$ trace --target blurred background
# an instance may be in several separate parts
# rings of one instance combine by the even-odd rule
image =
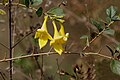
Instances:
[[[66,45],[65,46],[67,51],[74,52],[74,53],[81,52],[81,51],[86,44],[86,40],[82,40],[79,38],[83,35],[87,35],[91,36],[91,34],[97,29],[90,22],[91,17],[92,18],[98,20],[100,19],[105,20],[106,14],[106,9],[112,5],[117,7],[119,13],[120,11],[120,1],[118,0],[63,0],[65,4],[65,6],[61,6],[63,9],[65,13],[65,18],[64,16],[65,21],[64,25],[66,33],[67,31],[70,35],[69,39]],[[43,67],[44,75],[44,80],[73,80],[69,78],[71,77],[65,75],[61,76],[57,73],[58,69],[58,68],[63,70],[71,74],[75,74],[73,69],[75,65],[80,58],[77,54],[61,54],[63,55],[53,54],[55,55],[50,55],[37,57],[37,61],[39,62],[39,65]],[[12,6],[12,18],[13,38],[12,37],[13,43],[14,44],[30,33],[33,30],[37,28],[41,27],[43,20],[43,14],[41,18],[37,16],[34,10],[19,6]],[[41,72],[36,62],[36,58],[28,58],[24,59],[16,60],[14,61],[13,74],[14,80],[40,80],[40,76]],[[94,71],[95,79],[89,79],[90,80],[120,80],[120,76],[113,73],[110,69],[110,60],[97,56],[90,55],[82,61],[79,62],[82,63],[87,62],[96,65],[94,66],[95,72]],[[114,49],[119,42],[120,40],[120,23],[119,21],[109,27],[111,28],[115,31],[115,35],[106,35],[108,36],[103,35],[93,42],[93,44],[85,51],[88,52],[97,52],[101,49],[103,50],[99,53],[110,56],[110,51],[106,48],[106,44],[110,46]],[[42,52],[48,52],[50,49],[49,45],[44,48],[45,49],[39,50],[38,44],[37,46],[34,39],[34,33],[32,33],[23,40],[14,48],[13,55],[14,57],[31,54],[34,50],[38,51],[35,53]],[[8,19],[8,14],[4,15],[0,15],[0,43],[5,44],[3,45],[9,46],[9,42]],[[34,5],[30,7],[38,8],[42,6],[44,12],[45,12],[54,6],[58,6],[61,2],[62,0],[43,0],[42,4]],[[0,72],[5,76],[6,80],[8,80],[9,73],[9,63],[7,62],[0,62]],[[2,59],[6,56],[7,59],[9,56],[9,50],[4,47],[0,45],[0,59]],[[53,29],[52,25],[50,21],[47,22],[48,26],[48,28],[50,33],[53,34]],[[6,6],[0,5],[0,9],[2,9],[6,11],[7,14],[8,12],[8,6]],[[19,3],[19,1],[22,5],[23,1],[24,0],[13,0],[13,3]],[[2,77],[0,77],[0,80],[4,80]]]

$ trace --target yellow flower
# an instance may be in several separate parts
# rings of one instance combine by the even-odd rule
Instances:
[[[60,30],[60,34],[58,31],[56,26],[55,21],[52,21],[52,23],[54,27],[54,37],[52,41],[50,43],[51,46],[53,46],[55,51],[61,55],[64,49],[63,50],[62,44],[66,43],[65,42],[63,34],[64,33],[63,30],[64,28]]]
[[[38,38],[38,43],[39,41],[40,50],[42,48],[47,44],[48,40],[48,39],[52,40],[52,38],[50,34],[48,33],[47,29],[46,24],[48,17],[49,16],[45,16],[44,19],[43,25],[42,25],[41,29],[39,29],[36,31],[35,38]]]

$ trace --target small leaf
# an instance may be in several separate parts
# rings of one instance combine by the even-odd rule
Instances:
[[[29,8],[30,0],[25,0],[25,4],[27,8],[28,6]]]
[[[120,61],[116,60],[112,60],[110,64],[110,67],[113,73],[120,75]]]
[[[90,46],[89,39],[87,36],[86,45],[89,46]]]
[[[120,51],[120,44],[118,44],[116,50],[119,51]]]
[[[112,18],[116,15],[117,11],[116,7],[112,6],[110,6],[106,11],[107,16],[111,18]]]
[[[108,25],[111,21],[111,18],[109,17],[108,18],[107,16],[106,21]]]
[[[112,56],[114,56],[115,53],[114,52],[111,48],[111,46],[110,48],[107,44],[106,46],[110,51]]]
[[[52,8],[46,13],[58,16],[64,16],[64,13],[62,8],[58,7],[54,7]]]
[[[114,16],[112,19],[112,21],[120,21],[120,16]]]
[[[40,17],[41,16],[43,11],[42,7],[40,7],[36,12],[37,16]]]
[[[6,13],[4,10],[0,9],[0,15],[5,15]]]
[[[33,1],[33,5],[37,6],[41,4],[43,1],[44,0],[31,0]]]
[[[89,36],[88,35],[84,35],[79,38],[81,39],[86,39],[86,45],[89,46]]]
[[[80,39],[84,39],[88,38],[88,35],[84,35],[80,37]]]
[[[103,29],[102,28],[102,24],[99,22],[93,19],[91,19],[91,23],[95,26],[96,26],[96,27],[99,31],[100,33]]]
[[[115,32],[113,29],[107,28],[104,32],[107,34],[114,36]]]

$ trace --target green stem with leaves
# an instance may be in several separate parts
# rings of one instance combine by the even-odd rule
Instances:
[[[103,32],[107,29],[105,28],[111,27],[109,26],[115,22],[113,21],[112,21],[106,26],[105,27],[100,33],[97,33],[99,34],[95,36],[89,43],[89,45],[93,43],[98,37],[102,35],[102,33],[105,33]],[[89,46],[86,45],[82,50],[83,53]]]

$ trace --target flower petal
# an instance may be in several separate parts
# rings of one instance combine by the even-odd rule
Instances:
[[[44,31],[45,33],[45,30],[39,29],[38,29],[35,34],[35,39],[38,38],[40,38],[40,36]]]
[[[49,39],[39,39],[41,38],[38,39],[40,50],[42,48],[47,44],[48,40]]]
[[[53,40],[52,36],[47,32],[46,33],[47,37],[49,40]]]
[[[58,37],[50,41],[50,46],[54,45],[55,44],[62,44],[66,41],[63,40],[63,36],[58,36]]]
[[[63,41],[67,41],[69,36],[69,33],[66,33],[63,39],[65,40]]]
[[[68,37],[69,37],[69,33],[67,33],[65,34],[63,25],[62,24],[61,22],[60,25],[61,27],[59,32],[61,36],[62,35],[63,36],[63,40],[66,41],[67,41]]]
[[[61,34],[59,35],[65,36],[64,28],[62,24],[63,23],[60,23],[60,28],[61,26],[59,33]]]
[[[59,32],[58,32],[54,19],[52,22],[54,29],[54,38],[58,37],[59,36],[60,36]]]
[[[61,55],[64,49],[63,48],[61,44],[54,44],[54,49],[57,53]]]
[[[46,23],[48,19],[48,15],[47,14],[44,18],[44,21],[42,25],[41,29],[47,30]]]

